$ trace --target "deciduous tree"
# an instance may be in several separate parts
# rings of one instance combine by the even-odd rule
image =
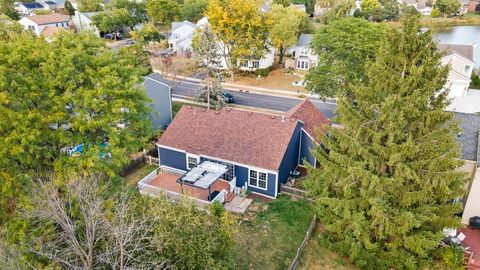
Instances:
[[[27,193],[25,182],[33,175],[55,171],[59,173],[76,172],[91,173],[100,171],[113,176],[130,161],[129,156],[143,147],[152,133],[152,128],[148,118],[149,110],[146,104],[148,100],[143,89],[139,87],[145,75],[149,72],[148,67],[141,60],[142,50],[133,46],[115,52],[105,47],[103,41],[88,33],[60,33],[51,43],[27,33],[9,29],[2,24],[0,28],[0,111],[2,117],[0,124],[0,165],[2,169],[0,180],[0,223],[7,221],[14,212],[18,203]],[[77,156],[69,156],[67,149],[83,144],[83,151]]]
[[[336,20],[325,26],[320,28],[315,34],[312,44],[313,49],[319,57],[317,67],[311,68],[306,77],[308,89],[317,93],[324,97],[331,97],[347,95],[353,100],[353,96],[348,86],[358,81],[365,81],[365,74],[364,65],[367,60],[373,58],[384,39],[386,26],[379,24],[371,23],[363,19],[351,18],[343,18],[345,19]]]
[[[170,0],[148,0],[147,3],[147,13],[151,21],[152,21],[157,25],[164,29],[168,29],[173,21],[175,21],[181,18],[180,5],[176,1]]]
[[[281,5],[285,7],[287,7],[291,5],[291,0],[273,0],[272,3],[277,5]]]
[[[82,12],[91,12],[102,11],[103,9],[102,0],[79,0],[78,5],[79,3],[79,11]]]
[[[355,104],[345,97],[338,100],[338,121],[344,128],[340,129],[330,128],[327,136],[322,137],[322,147],[317,147],[313,153],[321,165],[318,169],[310,167],[306,187],[315,198],[319,217],[325,226],[325,240],[328,246],[348,256],[351,260],[364,269],[423,269],[431,260],[431,254],[443,237],[442,228],[458,227],[460,220],[454,215],[462,208],[451,201],[462,196],[465,175],[457,170],[462,162],[458,159],[459,153],[455,137],[457,131],[456,124],[452,122],[452,113],[444,111],[449,102],[447,94],[443,89],[449,68],[441,65],[441,55],[430,32],[422,30],[416,19],[408,18],[403,23],[403,30],[393,29],[389,31],[387,39],[374,60],[367,62],[366,79],[354,86]]]
[[[462,3],[458,0],[437,0],[435,3],[435,8],[436,8],[446,17],[452,14],[453,14],[457,13],[462,5]]]
[[[127,26],[131,26],[133,24],[132,19],[129,12],[126,8],[114,8],[96,15],[91,18],[93,22],[100,31],[107,33],[113,32],[115,35],[114,39],[116,40],[119,32],[121,29]]]
[[[22,209],[22,219],[28,220],[29,228],[26,237],[14,244],[8,242],[10,235],[0,238],[0,263],[5,266],[4,262],[14,265],[25,260],[34,269],[56,268],[81,269],[205,269],[224,269],[228,260],[227,256],[233,245],[232,217],[224,211],[213,209],[206,211],[199,210],[193,203],[185,199],[175,203],[162,196],[155,198],[141,195],[137,192],[123,187],[111,179],[99,178],[93,175],[88,177],[69,177],[64,185],[50,178],[38,180],[34,183],[30,197],[32,204],[27,208]]]
[[[209,20],[212,30],[221,42],[220,47],[231,74],[233,80],[239,64],[243,59],[256,58],[262,58],[268,50],[268,31],[271,23],[266,15],[260,12],[259,2],[252,0],[232,0],[228,1],[222,0],[210,0],[206,14]]]
[[[279,64],[282,64],[283,60],[284,54],[287,48],[295,44],[300,34],[304,24],[310,23],[306,14],[300,10],[291,8],[286,8],[281,5],[272,5],[270,10],[268,14],[272,21],[272,25],[269,31],[269,38],[273,45],[278,48],[279,60]]]
[[[181,11],[183,19],[188,21],[195,22],[203,17],[203,15],[207,8],[208,4],[208,0],[185,0],[181,8]]]
[[[118,0],[116,0],[112,2],[112,7],[118,9],[125,9],[128,11],[130,19],[129,22],[131,24],[127,25],[133,30],[134,30],[134,26],[141,23],[146,22],[148,18],[147,17],[146,2],[144,1],[119,0]]]

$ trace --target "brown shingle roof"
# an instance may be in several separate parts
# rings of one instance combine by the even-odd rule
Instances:
[[[296,119],[304,122],[303,129],[306,131],[318,141],[316,142],[320,142],[317,132],[326,133],[326,126],[331,126],[331,121],[320,112],[315,106],[312,102],[307,99],[306,98],[303,102],[297,105],[285,113],[287,117]]]
[[[67,22],[70,20],[69,16],[57,13],[53,13],[51,14],[39,15],[31,16],[30,16],[27,18],[39,25],[50,24],[62,22]]]
[[[158,144],[184,150],[189,153],[204,155],[275,171],[278,170],[288,145],[298,122],[294,119],[286,119],[282,122],[282,117],[230,108],[224,108],[219,111],[202,109],[198,107],[183,106],[177,114],[172,122],[158,141]]]
[[[64,28],[52,26],[47,26],[42,30],[41,34],[47,37],[53,36],[54,35],[61,31]]]
[[[439,50],[447,53],[447,55],[456,53],[472,61],[474,61],[474,46],[472,45],[449,44],[438,44],[438,46],[437,46]]]

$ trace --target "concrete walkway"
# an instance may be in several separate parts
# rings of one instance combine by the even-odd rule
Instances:
[[[240,213],[242,214],[246,211],[253,201],[252,199],[247,198],[243,198],[239,196],[235,196],[231,202],[225,204],[225,209],[232,212],[236,213]]]

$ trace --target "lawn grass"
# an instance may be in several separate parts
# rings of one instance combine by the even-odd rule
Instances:
[[[480,25],[480,15],[477,13],[468,13],[462,16],[458,16],[443,18],[445,17],[438,17],[434,18],[427,16],[422,17],[420,20],[420,24],[427,27],[444,27],[448,26],[469,25]]]
[[[181,108],[185,103],[177,101],[173,101],[172,104],[172,110],[173,118],[174,118],[176,114]]]
[[[137,183],[139,181],[144,177],[157,168],[159,167],[155,165],[151,165],[145,164],[141,166],[141,167],[127,175],[126,177],[125,175],[125,181],[128,187],[129,186],[135,186]]]
[[[308,243],[306,248],[302,254],[300,266],[299,265],[298,270],[357,270],[359,269],[353,266],[344,258],[335,253],[328,250],[322,246],[321,246],[319,237],[321,236],[317,227],[315,231]]]
[[[310,205],[304,201],[294,201],[286,196],[280,196],[275,200],[265,203],[256,200],[245,214],[241,216],[239,224],[239,229],[236,235],[236,239],[237,245],[234,251],[233,257],[235,261],[234,269],[261,269],[265,270],[274,269],[287,269],[294,257],[295,257],[296,251],[303,239],[313,216],[313,211]]]

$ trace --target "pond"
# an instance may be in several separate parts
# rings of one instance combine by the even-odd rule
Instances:
[[[475,43],[476,45],[475,57],[476,67],[480,67],[480,26],[453,26],[449,27],[432,27],[431,30],[435,37],[439,39],[440,43],[451,44],[471,44]]]

